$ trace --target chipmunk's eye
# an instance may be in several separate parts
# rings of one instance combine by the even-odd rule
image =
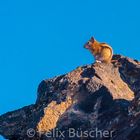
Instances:
[[[91,43],[89,42],[88,40],[87,44]]]

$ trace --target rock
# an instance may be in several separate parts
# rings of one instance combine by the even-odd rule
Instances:
[[[25,107],[15,111],[9,112],[1,116],[0,117],[0,134],[4,137],[8,139],[15,140],[27,139],[39,140],[37,139],[56,140],[54,139],[60,140],[62,139],[67,140],[71,139],[78,140],[88,140],[92,139],[101,140],[107,139],[114,140],[140,140],[140,62],[131,59],[120,55],[114,55],[113,58],[117,62],[109,64],[97,63],[80,67],[69,73],[65,75],[59,76],[52,79],[43,80],[40,84],[38,88],[38,94],[37,99],[35,104]]]

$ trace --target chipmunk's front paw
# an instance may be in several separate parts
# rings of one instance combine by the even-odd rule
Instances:
[[[102,62],[98,60],[95,61],[95,66],[98,66],[99,67]]]
[[[94,62],[99,63],[103,63],[101,61],[97,60]]]

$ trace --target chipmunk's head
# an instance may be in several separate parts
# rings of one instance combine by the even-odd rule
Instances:
[[[84,48],[89,49],[92,53],[96,53],[97,49],[98,45],[99,47],[99,42],[96,41],[95,38],[91,37],[91,38],[84,46]]]
[[[88,49],[92,49],[91,48],[94,43],[95,40],[92,36],[91,38],[84,46],[84,48]]]

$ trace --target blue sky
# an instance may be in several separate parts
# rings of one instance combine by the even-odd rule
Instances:
[[[83,48],[83,44],[93,35],[98,41],[109,43],[113,48],[115,53],[127,56],[140,60],[140,47],[139,43],[140,25],[140,0],[119,0],[115,1],[111,0],[43,0],[40,1],[36,0],[0,0],[0,114],[17,109],[35,102],[37,87],[41,80],[49,78],[69,72],[79,66],[92,63],[93,62],[93,58],[88,51]]]

